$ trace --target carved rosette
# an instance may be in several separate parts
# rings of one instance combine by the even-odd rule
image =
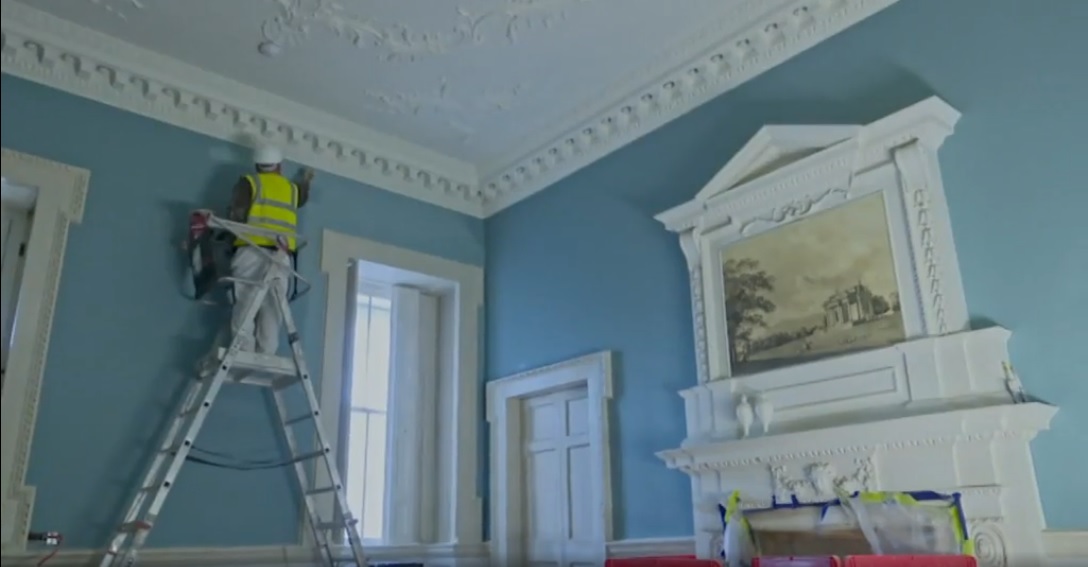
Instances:
[[[998,523],[992,520],[977,520],[969,522],[971,537],[974,545],[976,557],[980,567],[1008,567],[1008,560],[1005,539]]]

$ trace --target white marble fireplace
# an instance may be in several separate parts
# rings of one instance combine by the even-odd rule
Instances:
[[[981,564],[997,566],[1042,564],[1044,525],[1029,442],[1047,427],[1058,408],[1024,397],[1007,352],[1010,331],[998,327],[970,330],[936,152],[959,118],[958,112],[935,97],[867,125],[769,126],[762,129],[693,200],[656,217],[679,236],[689,266],[699,384],[680,393],[685,405],[687,436],[681,446],[658,453],[668,466],[690,475],[697,551],[701,557],[716,557],[722,534],[716,506],[731,490],[740,490],[746,507],[763,508],[778,500],[824,501],[832,498],[835,486],[853,490],[929,490],[960,493]],[[742,279],[726,276],[727,249],[829,210],[843,211],[867,198],[872,206],[878,196],[886,232],[891,291],[874,300],[880,274],[844,269],[845,276],[857,279],[857,291],[840,316],[834,297],[848,297],[837,290],[825,303],[826,317],[783,337],[799,337],[778,347],[767,337],[792,323],[781,312],[793,302],[768,294],[780,309],[755,302],[743,316],[725,300]],[[771,280],[786,289],[806,278],[818,287],[820,278],[782,268],[780,260],[766,259]],[[825,243],[850,255],[850,242],[831,235]],[[851,344],[886,336],[886,344],[852,348]],[[752,362],[755,355],[778,361],[761,367]],[[780,244],[750,250],[783,250]],[[793,352],[799,363],[777,353]],[[843,222],[847,236],[853,225]]]

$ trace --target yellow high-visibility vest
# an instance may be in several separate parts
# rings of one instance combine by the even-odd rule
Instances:
[[[297,215],[299,195],[297,186],[282,175],[275,173],[261,173],[254,175],[248,175],[244,178],[249,182],[251,189],[251,205],[248,212],[247,224],[264,229],[290,234],[297,233]],[[277,244],[273,238],[261,236],[248,236],[257,246],[276,246]],[[297,239],[288,237],[288,250],[294,252],[297,248]],[[236,246],[248,245],[250,243],[240,238],[235,241]]]

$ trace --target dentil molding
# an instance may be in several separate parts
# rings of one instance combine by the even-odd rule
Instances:
[[[298,46],[309,40],[314,29],[322,29],[357,49],[376,52],[383,60],[411,62],[423,57],[444,54],[459,48],[501,42],[512,44],[517,43],[521,32],[539,28],[547,28],[567,18],[567,7],[590,0],[507,0],[500,6],[478,11],[450,4],[448,8],[455,17],[453,25],[441,30],[418,30],[404,23],[383,23],[346,9],[344,4],[330,0],[267,0],[278,5],[277,13],[261,21],[261,33],[265,40],[281,46]]]
[[[289,159],[427,202],[475,216],[482,215],[482,202],[474,169],[467,164],[358,125],[346,125],[343,120],[110,37],[10,0],[0,3],[2,19],[2,53],[0,71],[50,86],[174,125],[233,142],[255,143],[258,139],[280,145]]]
[[[776,2],[777,9],[761,18],[756,10],[765,10],[768,2],[739,2],[736,8],[724,17],[718,27],[693,37],[665,57],[674,58],[683,53],[683,64],[664,69],[657,65],[644,65],[638,76],[606,91],[593,100],[618,101],[605,108],[585,108],[575,124],[567,126],[547,143],[495,165],[482,181],[486,214],[492,214],[543,189],[562,178],[667,123],[698,106],[734,88],[898,1],[894,0],[793,0]],[[718,32],[722,39],[707,50],[705,34]],[[738,21],[752,21],[744,29],[730,33]]]

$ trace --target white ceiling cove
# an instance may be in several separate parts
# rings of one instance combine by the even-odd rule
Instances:
[[[440,205],[483,216],[527,196],[677,116],[887,6],[896,0],[35,0],[0,0],[3,4],[4,70],[221,137],[264,135],[283,143],[292,158]],[[147,108],[152,93],[173,100],[172,108]],[[58,64],[74,76],[58,77]],[[106,84],[118,92],[101,92]]]

